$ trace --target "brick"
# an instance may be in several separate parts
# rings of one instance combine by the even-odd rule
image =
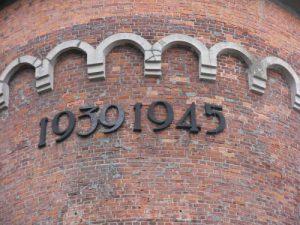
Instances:
[[[151,225],[210,224],[297,224],[300,218],[299,207],[300,114],[291,107],[291,97],[298,104],[297,86],[293,94],[285,72],[278,71],[281,59],[292,67],[289,74],[295,77],[299,74],[299,41],[296,37],[300,28],[299,20],[270,1],[171,1],[102,1],[88,0],[83,2],[54,0],[50,1],[18,1],[0,10],[0,72],[4,70],[13,60],[26,55],[42,60],[58,45],[69,40],[81,40],[75,43],[82,49],[94,49],[105,39],[120,32],[136,34],[152,45],[170,35],[181,34],[199,41],[209,49],[219,43],[235,43],[270,66],[269,70],[263,71],[268,78],[265,89],[264,80],[257,84],[263,87],[264,95],[257,95],[249,90],[249,62],[230,51],[220,54],[217,58],[215,72],[216,81],[199,80],[199,54],[183,43],[168,48],[160,55],[155,52],[153,61],[145,65],[145,55],[141,49],[131,44],[117,45],[105,57],[105,80],[87,79],[91,73],[104,68],[88,59],[91,54],[73,49],[58,55],[53,68],[54,81],[39,76],[37,93],[34,68],[25,66],[18,68],[9,83],[9,109],[0,112],[0,169],[0,224],[112,224]],[[125,122],[117,132],[104,135],[101,124],[94,134],[86,138],[79,138],[75,132],[88,129],[88,119],[76,123],[75,129],[69,138],[61,143],[56,143],[57,136],[51,130],[51,121],[58,112],[69,110],[79,117],[79,108],[85,105],[94,105],[100,108],[111,103],[121,104],[125,112]],[[174,110],[174,120],[170,127],[158,133],[151,131],[156,126],[147,119],[147,111],[151,103],[158,100],[169,101]],[[207,130],[215,128],[218,121],[203,115],[205,102],[222,105],[227,126],[224,132],[215,136],[206,135]],[[174,127],[193,101],[196,105],[197,122],[202,128],[197,135]],[[133,107],[136,102],[142,102],[142,133],[133,133],[134,114]],[[47,146],[41,149],[37,148],[40,129],[39,124],[43,117],[50,118],[47,130]],[[161,70],[155,78],[144,75],[146,66],[149,71],[156,72],[160,67],[152,64],[157,60],[161,61]],[[8,85],[0,82],[0,89],[8,94]],[[165,118],[164,112],[160,107],[157,111],[157,118]],[[0,106],[8,99],[0,93]],[[27,60],[40,69],[40,62]],[[281,21],[274,26],[274,14]],[[54,90],[45,93],[43,88]],[[60,128],[67,124],[64,119]]]

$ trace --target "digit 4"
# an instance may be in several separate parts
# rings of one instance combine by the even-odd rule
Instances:
[[[194,101],[191,106],[187,109],[185,113],[182,117],[178,122],[176,126],[177,129],[185,129],[190,131],[188,132],[194,133],[198,133],[201,129],[201,127],[199,126],[197,126],[196,117],[196,107]],[[188,119],[189,117],[189,121],[188,123],[186,122]]]

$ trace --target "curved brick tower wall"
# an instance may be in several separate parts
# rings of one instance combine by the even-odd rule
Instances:
[[[114,47],[106,57],[105,79],[88,80],[86,54],[76,50],[68,50],[58,56],[54,69],[54,79],[53,90],[37,93],[34,67],[26,65],[20,67],[11,74],[8,84],[9,105],[0,114],[0,225],[25,224],[46,225],[51,224],[132,224],[137,225],[168,224],[300,224],[300,112],[293,107],[292,87],[288,84],[289,77],[286,70],[268,69],[265,94],[258,94],[250,90],[248,77],[249,65],[230,51],[218,56],[216,81],[199,80],[199,56],[184,45],[175,45],[162,52],[162,77],[144,76],[144,55],[140,49],[131,44],[122,44]],[[231,1],[119,1],[57,1],[15,1],[0,11],[0,73],[15,59],[27,55],[42,59],[59,44],[71,40],[81,40],[95,47],[105,39],[117,33],[134,33],[152,44],[171,34],[183,34],[202,42],[208,49],[219,42],[232,42],[241,46],[258,59],[262,59],[268,56],[277,57],[288,63],[296,73],[300,74],[300,20],[270,1],[251,0]],[[51,121],[58,112],[69,110],[79,116],[79,108],[85,105],[95,105],[101,108],[107,104],[120,104],[125,110],[125,121],[119,131],[104,135],[100,127],[91,137],[81,138],[74,132],[88,125],[88,121],[77,122],[75,130],[70,137],[61,143],[55,143],[56,136],[51,130]],[[146,118],[147,110],[152,101],[168,101],[174,109],[174,121],[170,127],[160,132],[153,132],[154,125]],[[203,115],[205,102],[222,105],[226,124],[225,131],[212,137],[205,132],[217,126],[218,121]],[[193,101],[196,105],[197,122],[202,128],[198,134],[175,128],[178,121]],[[136,102],[142,102],[142,132],[133,132],[134,114],[133,107]],[[49,117],[46,147],[38,149],[40,129],[39,124],[43,117]]]

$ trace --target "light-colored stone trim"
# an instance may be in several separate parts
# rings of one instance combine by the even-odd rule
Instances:
[[[238,44],[230,42],[220,42],[222,43],[218,43],[212,47],[211,48],[209,52],[210,56],[211,64],[213,68],[216,68],[211,75],[215,77],[217,73],[217,57],[223,54],[229,54],[241,58],[245,61],[248,66],[248,78],[249,86],[250,90],[251,90],[260,94],[264,93],[264,91],[266,87],[266,81],[267,77],[262,74],[261,71],[262,70],[259,59],[258,59],[248,52],[245,48]]]
[[[71,41],[66,41],[58,45],[48,53],[45,59],[43,60],[42,67],[39,68],[36,77],[36,87],[39,93],[51,90],[53,90],[54,80],[54,69],[56,62],[57,57],[63,53],[67,51],[76,49],[85,52],[87,56],[87,69],[88,75],[93,75],[97,73],[98,64],[96,56],[96,51],[94,47],[85,42],[78,40],[69,40]]]
[[[248,64],[248,71],[249,89],[257,93],[263,94],[266,88],[267,76],[267,69],[269,68],[278,70],[283,72],[287,79],[291,89],[292,105],[295,109],[300,110],[300,78],[289,64],[280,58],[274,57],[267,57],[261,60],[248,52],[245,48],[238,44],[227,42],[218,43],[208,50],[205,45],[195,38],[186,35],[178,34],[173,34],[161,39],[152,45],[142,37],[138,35],[130,33],[118,33],[105,39],[95,48],[88,43],[77,40],[66,41],[58,45],[48,53],[46,57],[42,60],[32,56],[23,56],[12,61],[5,69],[0,76],[0,109],[4,109],[8,107],[9,97],[9,83],[15,72],[23,65],[32,65],[35,69],[36,89],[40,93],[54,89],[54,69],[57,57],[63,53],[70,50],[75,49],[83,51],[87,56],[87,73],[90,80],[105,78],[105,60],[108,53],[115,47],[124,44],[132,44],[141,50],[144,55],[144,72],[145,76],[153,76],[160,77],[162,74],[161,68],[162,52],[175,45],[182,45],[190,47],[199,55],[199,78],[203,80],[216,80],[217,68],[217,57],[226,53],[240,57]]]
[[[37,59],[37,58],[32,56],[26,55],[27,56],[23,56],[12,61],[5,69],[1,74],[0,79],[0,81],[7,82],[8,84],[11,78],[18,69],[23,65],[30,65],[36,68],[40,66],[41,66],[41,60]]]
[[[119,33],[114,35],[113,35],[105,39],[98,45],[96,49],[97,55],[98,69],[98,73],[94,75],[90,75],[88,79],[92,79],[105,78],[105,67],[106,57],[109,52],[115,47],[121,45],[130,43],[131,44],[132,44],[138,48],[144,53],[145,61],[145,66],[144,64],[145,72],[151,66],[147,60],[153,56],[153,54],[151,50],[151,44],[145,39],[140,36],[137,35],[132,33]]]
[[[0,81],[0,110],[3,110],[8,108],[9,100],[9,88],[8,84]]]
[[[281,59],[277,57],[273,57],[271,56],[265,58],[261,61],[261,65],[262,71],[261,69],[262,75],[260,76],[264,76],[267,77],[267,69],[273,69],[282,72],[282,73],[286,78],[291,89],[292,105],[295,109],[300,110],[300,79],[299,77],[294,70],[288,63]]]
[[[202,79],[211,80],[211,76],[210,75],[212,72],[213,68],[211,67],[211,63],[210,61],[208,48],[201,42],[198,40],[192,37],[186,35],[178,34],[173,34],[163,38],[154,44],[152,49],[154,57],[147,60],[155,65],[151,68],[155,68],[153,70],[157,71],[157,75],[161,75],[161,56],[164,51],[169,48],[170,48],[175,45],[181,45],[190,47],[198,54],[199,58],[199,78]]]
[[[37,58],[32,56],[27,55],[18,58],[12,61],[5,69],[1,74],[0,79],[0,109],[5,109],[8,107],[9,101],[9,83],[11,79],[13,76],[21,66],[25,65],[29,65],[34,67],[35,69],[35,73],[37,73],[39,67],[41,67],[41,60]]]
[[[251,66],[253,63],[253,56],[244,48],[240,45],[235,43],[229,42],[223,42],[215,44],[213,47],[210,48],[210,57],[212,65],[212,66],[217,67],[217,58],[219,55],[226,54],[234,55],[238,57],[240,57],[246,62],[248,66]]]

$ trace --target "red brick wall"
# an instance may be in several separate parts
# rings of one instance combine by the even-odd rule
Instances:
[[[143,77],[143,54],[133,46],[126,45],[114,48],[107,58],[106,77],[104,81],[88,81],[86,71],[86,56],[74,50],[59,57],[55,70],[54,91],[38,95],[35,88],[34,71],[30,68],[24,67],[17,72],[10,85],[10,108],[0,113],[0,224],[10,225],[15,224],[115,224],[120,223],[139,224],[300,224],[300,113],[291,108],[290,90],[285,79],[280,73],[270,70],[265,95],[258,95],[248,90],[247,67],[245,63],[229,55],[220,56],[216,82],[200,81],[198,77],[198,57],[188,49],[179,46],[170,49],[163,54],[163,74],[162,79]],[[268,1],[170,1],[159,3],[152,1],[53,1],[19,1],[0,11],[0,72],[15,58],[27,54],[42,58],[57,44],[67,40],[79,39],[95,46],[105,38],[119,32],[130,32],[140,35],[152,43],[170,34],[178,33],[190,35],[200,40],[209,47],[221,41],[230,41],[241,44],[255,56],[277,56],[289,62],[296,71],[300,74],[300,61],[299,20]],[[75,132],[63,143],[55,144],[55,136],[48,127],[47,146],[41,150],[37,148],[40,118],[46,117],[53,118],[57,112],[68,109],[79,115],[79,106],[94,104],[100,107],[109,103],[119,103],[125,110],[125,123],[121,129],[111,134],[103,134],[99,129],[93,136],[83,139],[76,136]],[[169,128],[156,134],[152,130],[153,126],[146,117],[147,108],[154,100],[164,100],[170,102],[174,108],[175,120]],[[227,126],[223,133],[215,136],[209,136],[204,133],[216,125],[216,121],[207,118],[202,114],[205,101],[223,105]],[[193,101],[197,106],[197,119],[202,128],[201,133],[193,134],[175,128],[176,123]],[[133,105],[137,102],[142,102],[142,133],[132,132],[134,118]],[[83,125],[78,123],[76,129]]]

